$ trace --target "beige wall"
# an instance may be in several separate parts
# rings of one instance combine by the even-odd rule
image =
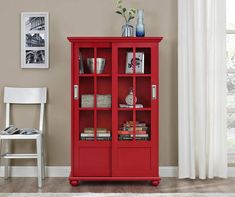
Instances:
[[[123,23],[123,19],[118,15],[114,13],[115,9],[115,0],[42,0],[38,1],[30,0],[0,0],[0,22],[1,26],[0,35],[0,121],[0,128],[4,128],[4,105],[2,104],[3,86],[9,86],[30,87],[45,86],[49,88],[48,103],[46,113],[46,141],[47,165],[56,166],[70,164],[70,45],[66,38],[68,36],[120,36],[120,28]],[[141,8],[145,10],[145,14],[146,36],[163,36],[164,38],[160,46],[160,123],[160,165],[164,166],[177,165],[177,92],[177,0],[125,0],[126,5],[129,7]],[[50,69],[20,69],[20,13],[24,11],[27,12],[45,11],[50,13]],[[17,126],[21,127],[29,125],[36,126],[35,120],[38,116],[36,108],[29,107],[21,112],[22,106],[14,106],[14,122]],[[18,147],[21,151],[26,150],[31,150],[33,146],[31,143],[27,145],[23,142],[16,142],[13,147]],[[26,165],[32,165],[32,161],[28,160]],[[27,124],[30,120],[34,120],[32,124]],[[21,165],[21,162],[17,162],[16,165]]]

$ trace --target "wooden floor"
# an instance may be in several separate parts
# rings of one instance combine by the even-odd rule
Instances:
[[[36,178],[9,178],[7,181],[0,177],[0,193],[21,192],[50,192],[54,193],[81,192],[112,192],[116,193],[123,192],[146,193],[162,193],[160,192],[168,193],[201,192],[222,192],[231,193],[235,192],[235,178],[224,179],[202,180],[179,180],[176,178],[163,178],[159,186],[157,187],[150,186],[150,182],[115,182],[81,182],[80,186],[74,187],[70,186],[70,185],[66,178],[46,178],[43,184],[43,188],[38,190],[37,186],[37,182]]]

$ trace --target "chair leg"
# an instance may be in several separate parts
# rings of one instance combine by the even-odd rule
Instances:
[[[44,155],[42,155],[42,160],[41,158],[42,162],[42,166],[41,164],[42,168],[42,178],[44,181],[45,177],[45,170],[44,159]]]
[[[42,147],[41,145],[42,151],[42,158],[41,156],[42,160],[41,158],[42,162],[42,178],[44,181],[45,177],[45,166],[44,153],[44,146],[43,137],[42,139]]]
[[[9,175],[9,169],[10,159],[8,159],[4,158],[4,178],[7,179],[8,179]],[[5,148],[4,152],[6,153],[10,153],[10,148],[11,144],[10,140],[6,140],[2,141],[4,142],[4,147],[5,145],[4,150]]]
[[[38,187],[42,187],[42,140],[41,136],[39,136],[36,141],[37,153],[37,160],[38,176]]]
[[[3,158],[2,160],[3,152],[3,141],[4,140],[0,139],[0,169],[3,164],[2,165]]]

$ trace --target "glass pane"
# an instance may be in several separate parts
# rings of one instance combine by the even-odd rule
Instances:
[[[227,98],[227,108],[230,109],[235,108],[235,95],[228,95]]]
[[[131,110],[129,111],[119,111],[118,114],[118,140],[121,141],[132,141],[133,139],[133,123],[134,125],[133,118],[133,111]]]
[[[82,74],[88,74],[92,73],[90,68],[87,63],[87,60],[90,58],[94,58],[94,49],[92,48],[80,48],[79,53],[79,73]]]
[[[97,126],[96,135],[96,139],[100,141],[104,141],[111,140],[112,134],[112,111],[107,111],[103,110],[105,111],[97,111]]]
[[[93,141],[94,139],[94,115],[93,111],[80,111],[79,126],[80,140],[89,141]]]
[[[137,58],[142,61],[139,61],[139,66],[143,72],[139,72],[139,73],[144,74],[151,74],[151,49],[149,48],[136,48],[136,58]],[[141,53],[143,58],[141,60]],[[138,63],[137,59],[136,62]]]
[[[150,108],[151,106],[151,99],[152,101],[151,94],[151,78],[147,77],[137,77],[136,80],[136,95],[137,99],[136,108]]]
[[[227,107],[230,111],[232,109],[230,108],[235,108],[235,35],[230,34],[232,35],[227,35],[227,66],[228,70],[227,79],[227,86],[228,92],[227,103]]]
[[[235,28],[235,11],[234,13],[235,7],[235,1],[233,0],[227,0],[226,16],[227,17],[226,22],[227,22],[226,27],[229,30],[234,30]]]
[[[128,60],[128,54],[133,54],[133,49],[131,48],[119,48],[118,51],[118,74],[130,74],[131,72],[131,68],[132,62],[130,58]]]
[[[151,136],[151,111],[136,111],[136,140],[142,140],[146,141],[150,140]]]
[[[79,93],[80,99],[79,97],[80,103],[80,107],[83,108],[90,108],[94,107],[94,79],[92,78],[85,78],[83,77],[79,79]]]
[[[228,95],[235,95],[235,74],[228,73],[227,76],[227,85]]]
[[[235,150],[235,113],[228,113],[227,116],[228,125],[227,140],[228,150],[230,151]]]
[[[228,36],[227,34],[226,41],[226,46],[227,60],[227,64],[228,72],[234,72],[235,74],[235,34],[229,34]]]
[[[96,99],[97,104],[96,107],[99,108],[110,108],[111,110],[112,98],[112,81],[111,77],[100,77],[98,78],[97,79],[97,90],[96,88],[97,94],[97,101]]]
[[[134,98],[132,93],[133,96],[131,96],[130,91],[133,91],[133,78],[131,77],[119,77],[118,82],[118,107],[121,108],[133,108]]]
[[[112,68],[112,52],[111,48],[98,48],[97,51],[97,66],[96,64],[97,70],[97,74],[110,74],[111,76]]]

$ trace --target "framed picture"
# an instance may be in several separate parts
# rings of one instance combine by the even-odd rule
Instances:
[[[47,12],[25,12],[21,13],[21,68],[49,68],[49,16]]]
[[[136,73],[140,74],[144,74],[144,53],[142,52],[136,52],[135,55],[135,67],[136,65],[135,69]],[[126,61],[126,66],[125,73],[127,74],[134,73],[134,63],[133,52],[127,52]]]

